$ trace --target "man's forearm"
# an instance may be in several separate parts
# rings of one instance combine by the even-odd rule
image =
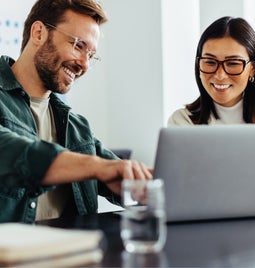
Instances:
[[[99,157],[90,155],[86,155],[73,152],[66,151],[59,154],[50,166],[43,179],[42,182],[43,185],[52,185],[72,182],[85,180],[96,176],[96,169],[99,168],[99,162],[102,161]]]

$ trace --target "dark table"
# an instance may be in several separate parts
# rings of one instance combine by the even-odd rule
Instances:
[[[96,266],[103,267],[255,267],[255,219],[241,219],[218,221],[190,222],[191,223],[172,223],[168,225],[167,241],[163,251],[158,254],[138,255],[125,252],[120,236],[120,216],[114,212],[82,216],[56,219],[38,222],[37,224],[70,229],[102,230],[105,235],[103,247],[104,251],[104,257],[101,263]]]

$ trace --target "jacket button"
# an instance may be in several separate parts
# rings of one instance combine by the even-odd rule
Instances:
[[[30,204],[30,208],[35,209],[36,207],[36,202],[31,202]]]

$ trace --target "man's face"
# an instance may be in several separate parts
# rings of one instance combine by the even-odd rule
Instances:
[[[73,82],[87,71],[89,67],[89,62],[91,55],[91,51],[96,51],[99,38],[99,25],[90,17],[75,13],[71,11],[67,11],[65,15],[65,22],[61,22],[54,28],[50,29],[48,40],[39,48],[34,57],[35,66],[45,89],[58,93],[63,94],[69,91]],[[78,45],[74,47],[75,37],[80,37],[75,41],[79,41]]]

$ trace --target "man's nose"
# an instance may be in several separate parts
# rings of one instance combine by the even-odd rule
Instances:
[[[90,60],[87,54],[85,55],[83,55],[78,58],[74,61],[76,61],[76,64],[78,64],[82,70],[83,74],[84,73],[89,69],[90,64]]]

